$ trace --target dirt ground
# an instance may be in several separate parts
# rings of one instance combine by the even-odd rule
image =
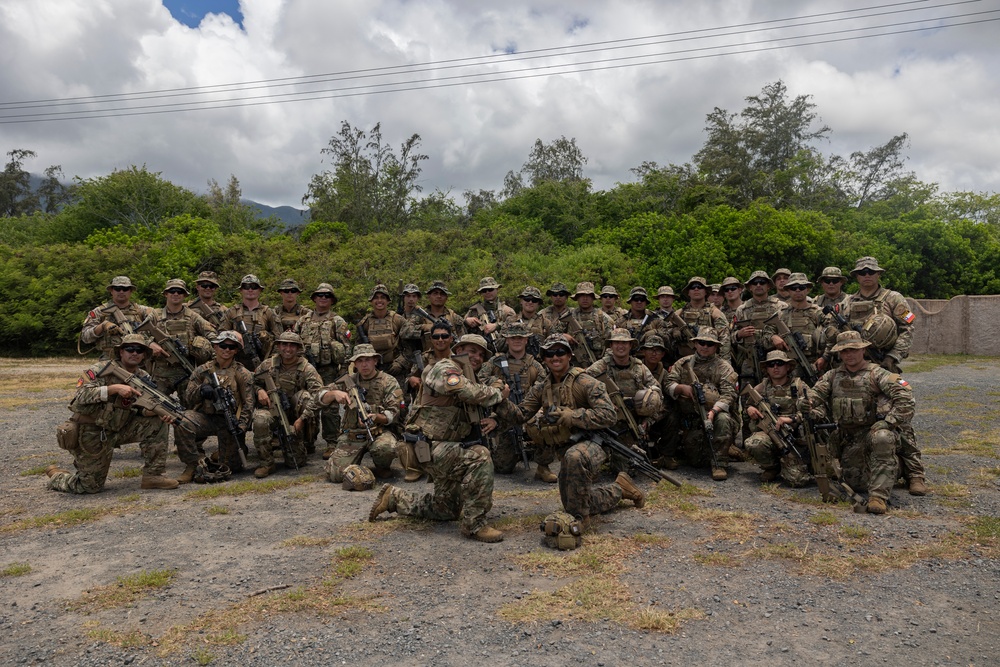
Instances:
[[[494,665],[655,664],[996,665],[1000,617],[1000,386],[1000,359],[922,357],[903,369],[917,396],[916,428],[933,494],[919,499],[896,489],[889,515],[854,514],[848,505],[822,505],[815,487],[797,490],[761,484],[751,463],[735,464],[728,482],[713,483],[705,471],[681,468],[682,488],[640,480],[650,499],[642,511],[624,501],[618,511],[602,516],[580,550],[560,553],[541,547],[538,522],[559,505],[556,489],[523,475],[497,476],[491,520],[507,534],[502,544],[484,545],[462,538],[456,524],[402,520],[365,521],[376,492],[348,492],[324,479],[319,454],[299,473],[282,469],[264,481],[246,475],[222,485],[186,485],[175,491],[139,491],[139,450],[134,444],[116,452],[106,490],[94,496],[75,497],[46,490],[45,465],[71,465],[70,456],[56,447],[54,428],[69,415],[65,408],[83,364],[76,360],[0,360],[0,592],[0,664],[114,665],[367,664],[467,665],[480,659]],[[167,474],[183,469],[172,451]],[[407,488],[429,491],[423,481]]]

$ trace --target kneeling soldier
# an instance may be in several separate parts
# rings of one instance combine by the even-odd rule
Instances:
[[[760,477],[762,482],[774,482],[779,476],[792,487],[806,486],[811,479],[807,460],[801,458],[809,456],[806,445],[795,434],[796,428],[802,422],[801,411],[808,408],[807,397],[808,389],[801,378],[790,376],[795,363],[782,350],[774,350],[768,353],[764,366],[768,377],[753,389],[765,403],[764,409],[748,400],[747,414],[754,422],[752,426],[754,431],[747,439],[744,446],[753,459],[763,470]],[[769,408],[778,423],[771,424],[764,413]]]

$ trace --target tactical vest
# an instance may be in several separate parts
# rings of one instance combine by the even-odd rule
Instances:
[[[578,377],[583,373],[583,369],[577,368],[570,368],[563,380],[554,391],[551,379],[547,380],[543,392],[543,412],[553,406],[557,408],[566,407],[573,409],[584,406],[578,406],[573,392]],[[550,446],[560,447],[569,443],[572,432],[570,428],[557,423],[552,424],[547,421],[542,413],[541,418],[537,418],[526,424],[525,429],[531,440]]]
[[[877,421],[877,406],[876,397],[877,393],[871,390],[873,381],[871,369],[860,372],[853,377],[842,369],[838,369],[831,380],[831,416],[840,427],[852,429],[870,426]]]
[[[757,389],[764,399],[772,408],[777,416],[790,416],[797,413],[797,400],[802,397],[801,379],[792,378],[788,384],[779,386],[767,381],[761,385],[762,389]]]
[[[316,313],[307,314],[300,322],[300,334],[305,348],[316,362],[318,366],[341,365],[346,357],[346,351],[342,343],[336,339],[336,316],[330,311],[321,319],[316,319]]]
[[[680,383],[693,385],[697,381],[701,384],[705,395],[705,408],[706,412],[712,409],[721,396],[718,386],[712,379],[703,377],[704,373],[710,367],[707,363],[702,366],[702,376],[698,375],[696,367],[697,355],[690,355],[684,363]],[[677,402],[685,414],[692,414],[700,412],[694,402],[685,398]]]
[[[292,312],[285,311],[283,307],[279,305],[274,308],[274,312],[275,316],[279,321],[283,331],[293,331],[298,323],[306,313],[306,309],[302,306],[297,304]]]
[[[376,383],[379,378],[379,373],[369,380],[362,379],[359,373],[355,372],[351,377],[358,388],[361,399],[370,406],[373,413],[378,412],[383,398]],[[342,426],[343,432],[348,434],[349,439],[367,439],[367,431],[361,423],[359,412],[355,406],[345,410]],[[376,424],[370,429],[374,438],[382,433],[382,427]],[[335,381],[346,391],[345,375]]]
[[[537,368],[532,364],[526,363],[532,358],[527,354],[522,359],[518,360],[508,357],[507,358],[510,373],[519,375],[521,378],[522,391],[526,392],[537,381],[539,373]]]
[[[815,358],[818,345],[818,323],[819,318],[818,311],[808,306],[802,309],[791,307],[785,310],[783,318],[791,331],[800,333],[807,346],[803,351],[810,360]]]
[[[190,309],[195,310],[205,319],[217,328],[221,325],[223,315],[224,307],[217,302],[213,305],[208,305],[199,297],[185,305]]]
[[[102,359],[114,358],[114,348],[121,344],[123,333],[119,332],[112,335],[104,335],[97,339],[96,346],[101,352]],[[127,308],[121,310],[126,320],[134,326],[138,325],[145,317],[144,309],[134,302],[130,302]],[[112,301],[96,310],[96,321],[116,323],[115,311],[120,309]]]
[[[424,369],[418,403],[407,425],[407,431],[419,430],[430,441],[463,441],[471,432],[472,428],[465,409],[452,394],[438,394],[429,387],[427,378],[434,365],[429,365]]]
[[[769,298],[761,303],[752,299],[745,302],[734,317],[737,322],[749,321],[758,332],[753,338],[737,339],[741,348],[752,348],[759,342],[766,351],[773,349],[773,344],[770,339],[762,336],[761,331],[764,327],[764,322],[779,309],[779,305]]]
[[[877,310],[880,306],[874,301],[864,301],[852,300],[850,304],[849,315],[848,319],[851,324],[863,325]]]
[[[370,313],[365,316],[360,325],[364,328],[371,344],[382,357],[381,368],[388,368],[395,359],[398,353],[398,329],[394,329],[392,317],[388,315],[384,318],[378,318]]]

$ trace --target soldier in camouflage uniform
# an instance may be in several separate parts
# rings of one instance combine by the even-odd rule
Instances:
[[[673,311],[673,305],[676,298],[676,294],[671,286],[665,285],[658,288],[656,297],[659,306],[654,312],[662,319],[667,320]]]
[[[645,288],[637,286],[631,289],[628,300],[631,309],[615,322],[615,328],[623,328],[628,330],[632,337],[642,342],[646,335],[653,334],[658,335],[666,342],[671,340],[671,327],[652,311],[646,309],[649,301]]]
[[[529,341],[527,348],[528,352],[537,358],[540,356],[540,345],[547,335],[543,318],[538,314],[542,301],[542,295],[538,288],[531,286],[525,286],[519,295],[520,309],[517,319],[523,323],[528,331]]]
[[[286,331],[278,337],[275,345],[277,354],[264,361],[254,373],[257,407],[253,413],[253,425],[254,443],[259,459],[259,466],[254,473],[256,478],[263,478],[275,472],[273,427],[281,428],[278,415],[272,413],[271,397],[268,393],[265,376],[269,375],[278,391],[284,393],[291,409],[286,415],[296,433],[288,439],[290,452],[284,453],[286,468],[307,465],[307,452],[302,437],[309,432],[308,425],[317,418],[317,397],[323,386],[320,376],[313,366],[301,356],[304,349],[301,337],[294,332]],[[295,461],[287,459],[290,455]]]
[[[800,378],[792,376],[791,372],[796,362],[779,349],[768,353],[765,363],[768,378],[754,388],[777,417],[777,428],[784,426],[795,431],[802,422],[801,412],[808,409],[808,388]],[[745,441],[745,448],[752,458],[762,469],[760,480],[765,483],[776,481],[779,477],[792,487],[801,487],[807,485],[811,479],[807,463],[793,451],[782,452],[759,424],[764,415],[756,406],[748,405],[746,412],[753,421],[751,425],[752,434]],[[808,450],[803,440],[796,436],[798,451],[808,457]]]
[[[390,292],[384,284],[376,284],[368,297],[372,308],[358,323],[359,334],[363,329],[370,345],[380,357],[379,368],[395,378],[398,385],[404,381],[413,358],[402,355],[400,347],[400,334],[407,319],[395,311],[389,310]]]
[[[754,271],[746,282],[746,286],[752,296],[738,308],[734,317],[731,333],[733,346],[734,366],[738,372],[741,382],[749,382],[755,385],[763,380],[764,374],[756,372],[760,364],[766,358],[766,354],[774,348],[773,336],[777,334],[774,325],[765,323],[771,316],[785,307],[783,302],[768,293],[773,284],[771,278],[763,271]]]
[[[100,352],[100,359],[106,361],[114,358],[114,351],[120,344],[124,335],[132,332],[128,330],[137,325],[154,311],[149,307],[133,303],[130,298],[136,287],[127,276],[115,276],[107,287],[107,291],[111,294],[111,300],[89,312],[83,323],[80,339],[82,343],[94,345]],[[153,351],[162,350],[153,342],[150,346]],[[120,318],[126,322],[119,323]]]
[[[676,400],[683,430],[677,453],[667,452],[666,459],[682,459],[694,467],[710,465],[713,480],[722,481],[728,478],[729,447],[734,442],[735,424],[732,413],[738,409],[737,376],[731,365],[718,355],[719,341],[713,329],[706,328],[693,338],[696,349],[695,353],[677,361],[668,372],[665,394]],[[705,396],[706,419],[712,426],[716,459],[713,463],[707,447],[703,424],[697,409],[694,382],[701,383]],[[666,460],[667,468],[676,468],[680,461]]]
[[[298,295],[303,291],[294,279],[286,278],[279,285],[277,290],[280,294],[281,304],[273,308],[274,314],[281,327],[282,331],[295,331],[298,323],[302,317],[311,312],[311,310],[297,302]]]
[[[723,305],[719,307],[727,321],[727,323],[731,325],[735,316],[736,311],[743,302],[742,296],[744,287],[742,283],[736,278],[732,276],[727,276],[720,285],[720,292],[723,297]]]
[[[412,322],[411,326],[418,326],[423,318],[416,312],[422,292],[416,284],[408,283],[403,288],[401,293],[403,305],[403,309],[399,313],[404,319],[404,324]],[[422,341],[402,338],[402,327],[400,331],[399,349],[400,353],[412,362],[416,352],[423,352]]]
[[[519,385],[521,392],[521,401],[527,392],[545,373],[544,367],[533,357],[526,352],[528,337],[528,330],[522,322],[514,321],[503,325],[502,334],[506,341],[506,352],[495,355],[486,362],[478,373],[479,384],[492,385],[498,382],[511,388],[511,400],[514,401],[514,388]],[[498,440],[492,451],[492,456],[495,472],[508,475],[513,472],[517,463],[522,460],[510,429],[499,434]],[[548,460],[536,465],[536,479],[553,482],[557,481],[555,475],[548,471],[547,464],[554,460],[554,452],[550,452]],[[526,447],[531,446],[525,435],[522,446]],[[542,473],[538,472],[539,467],[544,468]]]
[[[210,341],[216,334],[216,328],[200,315],[183,304],[184,299],[189,294],[185,282],[179,279],[167,280],[163,293],[166,299],[166,304],[163,309],[154,311],[152,322],[170,337],[181,343],[188,351],[187,360],[196,366],[211,359],[213,352]],[[166,394],[171,394],[176,390],[179,396],[183,395],[186,382],[189,375],[181,361],[170,358],[164,350],[158,355],[154,353],[151,373],[159,388]]]
[[[466,333],[464,319],[446,305],[450,292],[443,281],[434,281],[427,292],[429,304],[427,311],[433,320],[445,319],[451,325],[455,336],[459,337]],[[432,347],[430,338],[432,323],[425,318],[410,318],[406,323],[401,332],[402,339],[421,342],[423,351],[429,351]]]
[[[150,376],[140,368],[151,351],[141,334],[126,334],[114,349],[115,361],[100,361],[86,370],[77,383],[77,392],[69,406],[77,431],[76,439],[60,440],[60,446],[67,449],[74,457],[75,474],[51,464],[46,470],[49,488],[69,493],[90,494],[103,490],[114,450],[124,444],[138,441],[144,461],[141,489],[173,489],[179,485],[176,480],[165,477],[168,436],[167,424],[173,422],[170,417],[158,417],[145,410],[137,410],[132,402],[142,393],[129,385],[116,383],[114,377],[100,374],[110,364],[116,364],[129,373],[133,373],[150,380]]]
[[[198,295],[195,299],[185,305],[196,312],[209,322],[215,329],[219,329],[226,308],[215,299],[219,285],[217,273],[213,271],[202,271],[198,276],[195,285]]]
[[[708,302],[721,310],[723,305],[725,304],[725,300],[721,290],[721,282],[716,284],[710,284],[708,287]]]
[[[619,474],[614,483],[594,485],[609,454],[599,445],[587,439],[585,431],[611,427],[617,420],[615,408],[603,383],[577,368],[571,366],[571,344],[564,334],[552,334],[542,344],[544,363],[550,373],[534,385],[519,407],[506,400],[498,409],[498,414],[505,420],[522,423],[527,422],[525,429],[533,433],[533,439],[555,449],[560,454],[559,489],[563,508],[579,520],[585,531],[589,527],[591,516],[612,511],[623,497],[632,500],[636,507],[641,508],[646,498],[625,472]]]
[[[662,396],[662,387],[665,386],[668,367],[662,363],[668,349],[660,336],[651,333],[645,340],[638,350],[638,355],[657,383],[661,388],[661,400],[663,404],[657,414],[649,418],[648,439],[651,445],[650,458],[656,458],[662,455],[663,451],[676,450],[676,443],[672,448],[665,443],[675,437],[680,428],[676,418],[676,407],[673,400],[666,396]]]
[[[798,333],[797,339],[807,359],[814,367],[818,375],[826,369],[822,339],[824,335],[823,328],[825,318],[821,308],[808,301],[808,293],[813,284],[806,277],[804,273],[795,272],[791,275],[785,285],[789,298],[779,317],[793,334]],[[776,331],[772,339],[773,348],[791,353],[790,345]],[[804,378],[808,376],[807,369],[797,368],[796,376]]]
[[[602,287],[599,295],[601,302],[601,309],[611,318],[612,322],[617,322],[619,318],[627,314],[628,310],[619,306],[620,296],[616,288],[610,285],[606,285]]]
[[[561,282],[555,282],[545,293],[550,299],[550,305],[540,311],[539,316],[542,320],[546,337],[552,333],[567,333],[567,325],[566,319],[569,313],[567,302],[570,293],[566,285]],[[576,344],[574,336],[570,336],[572,344]]]
[[[316,308],[299,320],[297,332],[303,341],[306,358],[318,372],[324,385],[334,382],[343,373],[342,368],[348,353],[350,338],[347,322],[331,309],[338,301],[330,283],[320,283],[310,295]],[[338,409],[323,408],[320,413],[322,436],[327,445],[323,457],[328,458],[335,448],[340,432],[340,414]],[[309,430],[305,436],[306,452],[313,453],[316,434]]]
[[[676,329],[679,335],[678,346],[679,356],[687,356],[694,353],[694,348],[691,340],[695,332],[707,327],[712,328],[721,344],[718,354],[725,359],[729,359],[731,355],[728,323],[722,311],[711,304],[707,301],[708,287],[707,281],[703,277],[695,276],[690,279],[681,291],[681,296],[688,301],[685,306],[678,311],[678,316],[685,323],[685,327]]]
[[[240,286],[241,302],[227,309],[224,314],[219,330],[230,330],[240,332],[243,345],[237,359],[242,366],[252,371],[262,361],[268,357],[274,340],[283,331],[271,308],[260,302],[261,292],[264,286],[254,274],[248,274],[242,278]],[[253,350],[252,337],[259,339],[260,350]],[[242,333],[245,326],[246,334]]]
[[[322,389],[319,394],[319,402],[323,405],[339,404],[345,406],[343,429],[334,452],[329,459],[326,467],[328,479],[336,483],[342,482],[344,469],[350,465],[360,465],[366,452],[370,455],[374,465],[374,473],[377,478],[384,479],[392,476],[391,465],[400,447],[396,436],[388,427],[394,424],[399,415],[402,391],[394,377],[377,369],[382,358],[371,344],[356,345],[353,356],[347,362],[353,362],[356,371],[350,378],[356,386],[360,397],[372,421],[367,428],[361,417],[357,404],[352,399],[346,383],[348,376],[340,377],[337,382]],[[408,462],[400,460],[406,469]],[[415,459],[410,465],[416,466]],[[401,454],[408,455],[408,450]]]
[[[869,496],[867,512],[877,514],[885,513],[898,470],[897,449],[900,445],[901,429],[912,421],[915,405],[910,387],[901,377],[866,360],[864,355],[869,343],[856,331],[847,331],[838,335],[833,351],[840,354],[842,365],[826,373],[810,392],[813,417],[820,422],[830,418],[839,425],[831,439],[831,450],[839,454],[844,481],[855,490],[867,489]]]
[[[821,286],[823,294],[815,298],[814,302],[821,310],[828,306],[834,307],[843,303],[848,296],[843,290],[847,282],[848,278],[842,274],[841,268],[831,266],[824,268],[817,280]]]
[[[606,348],[606,340],[614,327],[613,322],[603,311],[594,307],[596,296],[593,283],[584,281],[577,284],[575,292],[572,297],[579,305],[575,308],[571,308],[567,320],[567,332],[574,337],[576,344],[574,351],[574,364],[586,368],[604,356]]]
[[[480,280],[478,292],[481,297],[481,301],[473,305],[466,314],[464,321],[468,332],[483,336],[487,341],[492,351],[497,352],[503,351],[503,339],[499,332],[503,323],[516,318],[516,314],[512,308],[501,301],[498,297],[498,291],[501,286],[493,277],[486,276]]]
[[[184,483],[191,482],[199,460],[206,455],[201,445],[207,437],[216,436],[218,441],[217,457],[219,462],[228,466],[233,473],[242,472],[244,468],[245,433],[249,430],[256,402],[252,373],[235,359],[243,344],[242,338],[238,332],[226,330],[218,333],[213,343],[215,359],[197,367],[189,380],[183,401],[193,409],[187,414],[197,427],[193,433],[179,428],[175,432],[175,443],[179,458],[187,467],[177,481]],[[224,415],[215,408],[210,376],[214,373],[218,377],[220,385],[231,392],[236,406],[236,434],[230,433]]]
[[[369,521],[374,521],[383,512],[396,512],[400,515],[443,521],[458,519],[463,535],[481,542],[500,542],[503,538],[502,532],[486,524],[486,516],[492,506],[493,466],[489,450],[483,444],[470,442],[474,432],[473,420],[479,418],[480,408],[494,406],[505,398],[508,392],[476,383],[469,370],[447,356],[424,368],[420,397],[411,412],[404,434],[405,447],[413,447],[413,455],[420,467],[432,476],[434,485],[433,493],[414,494],[388,484],[383,486],[369,514]],[[435,322],[429,335],[434,343],[443,344],[451,340],[453,333],[451,325],[446,322]]]
[[[788,302],[790,295],[786,287],[786,285],[792,273],[788,268],[779,268],[770,277],[776,293],[776,298],[783,302]]]

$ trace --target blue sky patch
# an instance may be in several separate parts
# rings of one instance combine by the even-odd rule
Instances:
[[[174,19],[185,25],[194,28],[198,26],[207,13],[227,13],[242,29],[243,25],[243,17],[239,5],[239,0],[163,0],[163,4],[170,12]]]

